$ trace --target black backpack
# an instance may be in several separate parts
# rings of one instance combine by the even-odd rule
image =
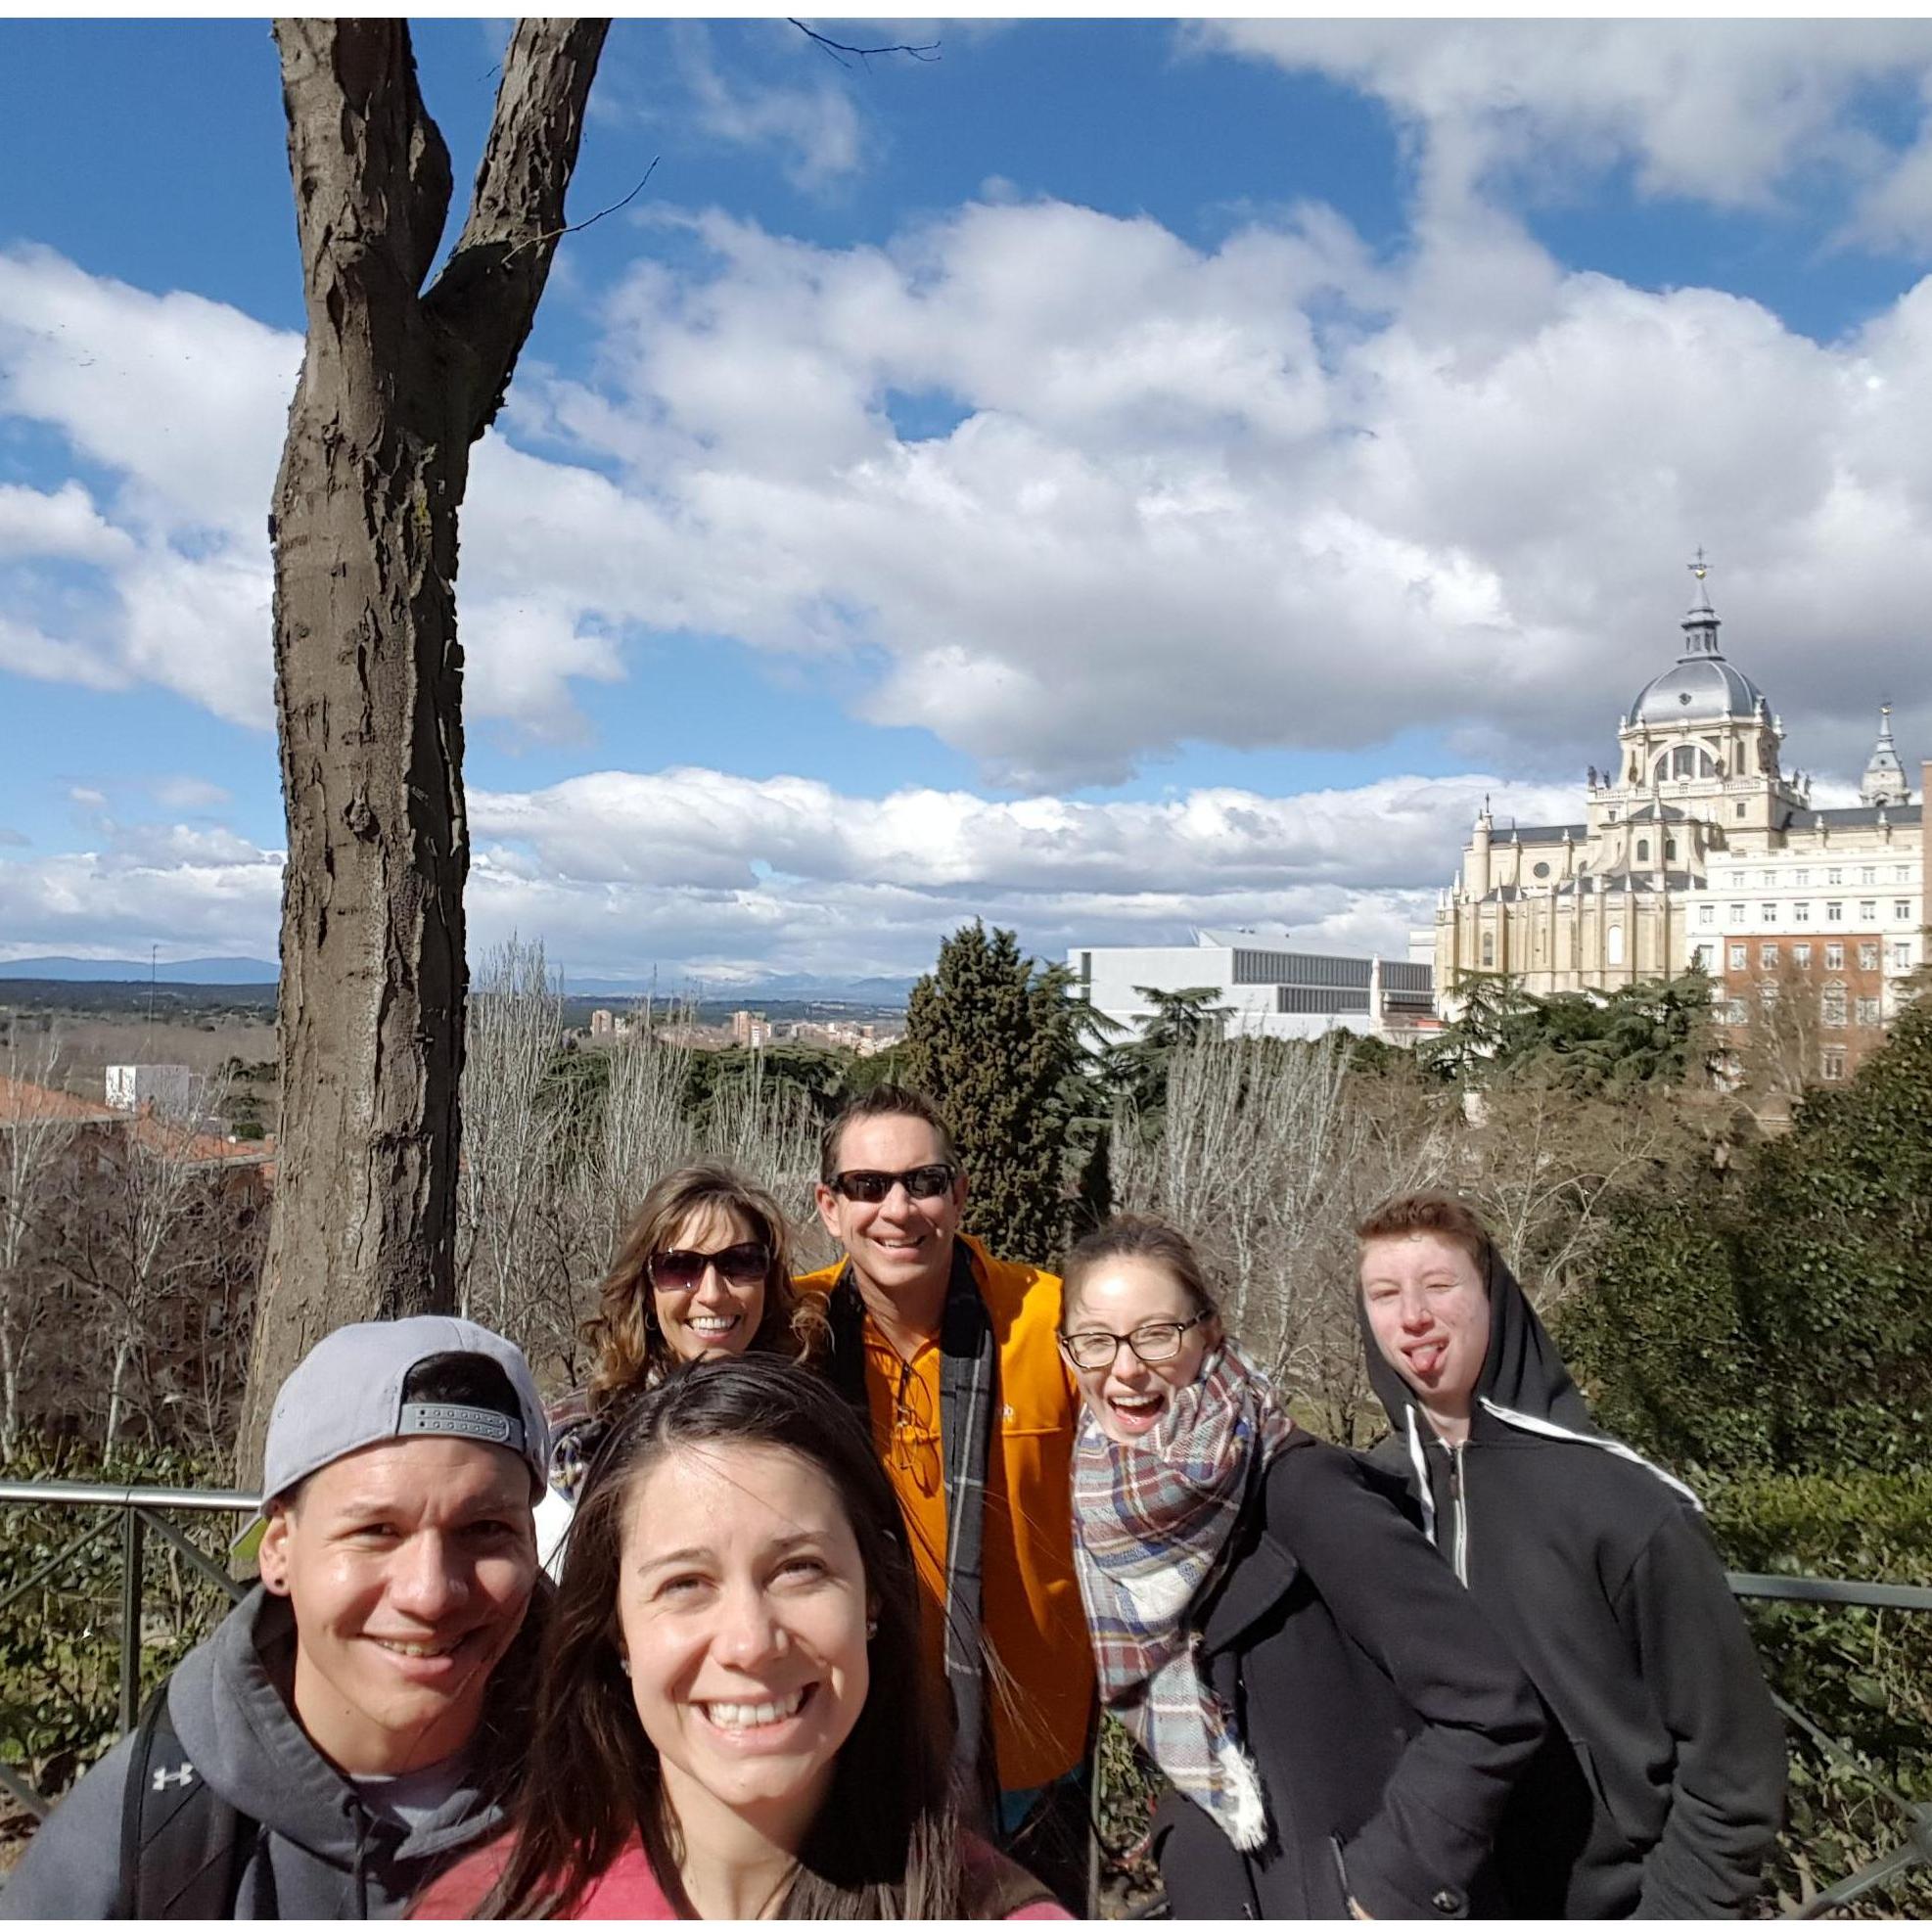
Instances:
[[[150,1697],[136,1731],[123,1797],[118,1890],[115,1917],[125,1919],[232,1919],[244,1872],[260,1827],[208,1786],[189,1759],[168,1716],[166,1680]]]

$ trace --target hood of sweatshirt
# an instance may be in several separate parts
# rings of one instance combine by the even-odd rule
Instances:
[[[479,1789],[473,1767],[437,1811],[405,1831],[391,1821],[371,1819],[350,1783],[319,1754],[294,1716],[287,1694],[294,1678],[296,1632],[290,1603],[257,1586],[227,1617],[212,1637],[185,1657],[170,1681],[168,1712],[183,1747],[203,1777],[219,1795],[273,1835],[291,1841],[325,1863],[350,1869],[360,1863],[375,1869],[441,1855],[499,1827],[503,1820],[501,1806]],[[481,1762],[488,1743],[480,1735],[476,1756]],[[497,1667],[511,1668],[515,1653]]]
[[[1596,1426],[1585,1399],[1515,1276],[1493,1246],[1485,1282],[1490,1313],[1490,1338],[1473,1395],[1470,1442],[1505,1440],[1513,1433],[1587,1443],[1644,1468],[1699,1509],[1702,1503],[1687,1486]],[[1371,1327],[1363,1298],[1357,1290],[1356,1308],[1369,1378],[1427,1497],[1428,1488],[1421,1461],[1423,1445],[1432,1436],[1410,1385],[1384,1356]]]

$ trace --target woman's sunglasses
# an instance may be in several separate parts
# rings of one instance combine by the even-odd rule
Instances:
[[[651,1256],[646,1268],[653,1286],[667,1291],[687,1291],[698,1287],[708,1265],[714,1265],[721,1278],[735,1286],[746,1287],[762,1284],[770,1268],[770,1250],[761,1242],[738,1243],[711,1253],[678,1249],[659,1251]]]
[[[833,1176],[830,1185],[834,1191],[853,1201],[869,1204],[883,1203],[896,1185],[902,1183],[912,1200],[932,1199],[946,1193],[953,1184],[955,1170],[947,1163],[935,1163],[897,1173],[866,1170],[845,1171]]]

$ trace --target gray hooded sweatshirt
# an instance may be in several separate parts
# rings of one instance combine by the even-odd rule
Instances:
[[[295,1630],[289,1602],[257,1587],[179,1665],[168,1682],[168,1715],[189,1760],[210,1788],[260,1826],[242,1874],[232,1917],[349,1919],[399,1917],[414,1894],[451,1854],[493,1833],[504,1823],[501,1805],[479,1789],[475,1771],[504,1747],[489,1715],[473,1750],[475,1762],[443,1805],[408,1828],[366,1811],[351,1784],[321,1756],[297,1721],[282,1687],[293,1683]],[[0,1919],[115,1917],[123,1803],[134,1740],[128,1736],[90,1770],[43,1822],[0,1895]],[[494,1674],[497,1685],[513,1680],[522,1639]]]

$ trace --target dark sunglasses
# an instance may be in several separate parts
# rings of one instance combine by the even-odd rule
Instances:
[[[711,1253],[677,1249],[659,1251],[651,1256],[646,1268],[653,1286],[669,1291],[690,1291],[700,1283],[708,1265],[714,1265],[721,1278],[739,1287],[761,1284],[769,1273],[770,1251],[762,1242],[743,1242]]]
[[[830,1183],[833,1190],[851,1200],[868,1204],[883,1203],[896,1185],[903,1184],[907,1195],[914,1200],[932,1199],[946,1193],[954,1182],[955,1171],[949,1163],[935,1163],[897,1173],[867,1170],[850,1170],[834,1175]]]

